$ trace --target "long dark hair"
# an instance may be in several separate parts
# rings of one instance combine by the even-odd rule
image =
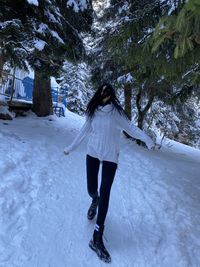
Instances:
[[[121,106],[119,101],[115,93],[115,91],[113,87],[108,83],[104,83],[98,88],[94,95],[89,102],[87,106],[86,113],[86,115],[90,118],[92,118],[94,116],[95,110],[96,110],[98,106],[102,105],[102,101],[103,97],[110,95],[109,103],[112,103],[116,109],[120,114],[128,119],[128,117],[124,110]]]

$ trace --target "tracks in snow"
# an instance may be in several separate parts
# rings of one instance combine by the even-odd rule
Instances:
[[[87,194],[85,172],[85,145],[68,157],[63,157],[63,147],[72,140],[71,132],[67,129],[53,127],[52,122],[35,120],[29,122],[27,131],[22,120],[21,128],[14,125],[2,136],[1,151],[9,151],[5,155],[0,153],[1,159],[0,171],[3,175],[0,186],[0,267],[55,267],[78,266],[103,266],[88,247],[88,243],[91,237],[95,222],[87,222],[86,213],[90,200]],[[106,222],[105,235],[109,242],[105,244],[113,257],[113,266],[124,267],[131,266],[162,266],[189,267],[195,262],[197,267],[199,263],[195,250],[199,245],[198,239],[194,237],[194,233],[199,233],[195,225],[199,219],[199,213],[193,216],[197,210],[198,191],[194,189],[199,187],[196,177],[196,166],[191,162],[193,170],[189,173],[187,164],[184,170],[178,170],[176,164],[183,166],[181,161],[175,163],[173,159],[169,160],[168,156],[158,151],[154,152],[144,150],[136,146],[132,147],[123,139],[119,168],[116,175],[111,194],[110,206]],[[190,174],[194,176],[192,186],[190,179]]]

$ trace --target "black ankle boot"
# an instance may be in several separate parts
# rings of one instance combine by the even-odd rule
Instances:
[[[93,239],[90,241],[89,245],[91,249],[95,251],[98,257],[103,261],[107,263],[110,263],[111,261],[111,257],[108,252],[104,245],[103,240],[103,234],[104,226],[100,226],[98,232],[95,228],[93,235]]]
[[[88,219],[91,220],[95,217],[97,211],[97,207],[99,202],[99,198],[98,196],[93,199],[88,211],[87,216]]]

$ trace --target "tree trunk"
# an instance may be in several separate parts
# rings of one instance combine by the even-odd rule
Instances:
[[[132,116],[131,104],[132,92],[131,85],[129,84],[125,84],[124,91],[125,107],[125,111],[129,119],[131,120]],[[129,134],[124,131],[123,130],[124,135],[128,138],[132,138]]]
[[[51,92],[51,88],[50,77],[47,75],[37,70],[35,70],[34,86],[33,93],[33,112],[35,112],[37,116],[47,116],[53,114],[53,109]]]
[[[0,56],[0,80],[1,80],[3,72],[3,67],[5,63],[5,60],[3,55],[1,53]]]
[[[153,86],[151,88],[149,85],[148,90],[148,102],[144,108],[141,107],[141,103],[143,95],[142,92],[142,88],[140,88],[138,93],[136,97],[136,104],[138,111],[138,128],[143,129],[143,125],[144,119],[149,109],[152,105],[154,99],[155,91],[154,93],[155,89]],[[139,145],[144,144],[141,140],[137,140],[137,144]],[[147,89],[148,88],[144,89],[147,90]]]
[[[138,128],[143,129],[143,125],[144,117],[145,116],[144,112],[138,111]]]
[[[124,88],[124,92],[125,104],[125,111],[129,119],[131,120],[132,116],[131,103],[132,95],[132,91],[131,86],[130,84],[126,84]]]
[[[138,111],[138,127],[141,129],[143,129],[143,122],[146,115],[149,109],[152,105],[154,98],[155,93],[155,89],[152,85],[151,88],[149,85],[148,90],[148,101],[145,107],[142,109],[141,105],[142,97],[142,91],[141,87],[136,97],[136,104]],[[148,88],[144,89],[147,90],[147,89]]]

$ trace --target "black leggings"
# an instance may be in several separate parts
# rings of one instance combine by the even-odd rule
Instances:
[[[104,225],[105,220],[108,209],[110,193],[115,174],[117,168],[117,164],[113,162],[106,161],[102,161],[102,177],[100,189],[100,197],[99,201],[97,218],[97,222],[96,222],[99,226]],[[95,198],[98,194],[98,175],[100,163],[99,159],[87,155],[86,159],[87,179],[87,187],[89,195],[93,198]]]

